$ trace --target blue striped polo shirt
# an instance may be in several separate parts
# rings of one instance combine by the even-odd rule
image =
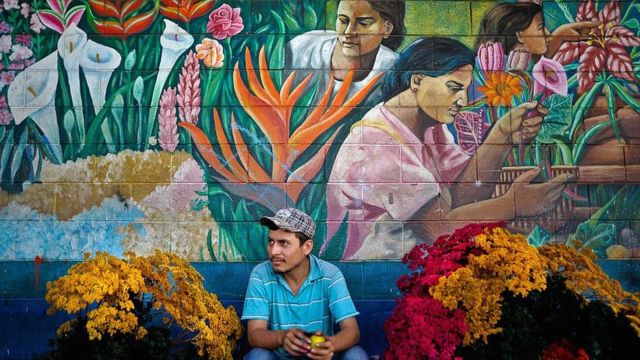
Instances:
[[[269,330],[282,330],[292,328],[296,328],[311,332],[319,330],[328,335],[334,335],[333,326],[343,320],[358,315],[350,295],[343,275],[337,267],[330,263],[311,255],[309,275],[299,290],[297,295],[293,295],[292,291],[282,275],[274,272],[269,261],[264,262],[256,266],[251,273],[243,308],[242,320],[267,320]],[[283,349],[278,350],[283,355]]]

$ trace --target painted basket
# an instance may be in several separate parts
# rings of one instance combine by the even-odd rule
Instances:
[[[566,223],[567,220],[571,219],[574,206],[573,202],[563,195],[557,202],[555,209],[542,214],[530,217],[518,217],[509,224],[512,229],[519,232],[528,233],[533,230],[536,225],[542,227],[550,233],[554,233],[559,225]],[[500,177],[495,189],[494,197],[504,195],[509,189],[516,178],[522,174],[534,168],[533,166],[522,166],[518,167],[505,167],[501,169]],[[551,177],[555,177],[562,174],[572,174],[577,178],[579,174],[578,166],[561,165],[551,167]],[[577,183],[567,184],[565,188],[577,194]]]

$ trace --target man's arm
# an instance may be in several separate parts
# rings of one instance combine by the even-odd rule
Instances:
[[[305,337],[302,331],[294,328],[287,330],[268,330],[267,326],[268,322],[264,320],[249,320],[247,326],[248,339],[250,346],[274,350],[282,347],[290,354],[294,356],[303,356],[310,348],[309,344],[305,341]]]
[[[268,349],[276,349],[283,346],[284,337],[285,331],[276,331],[268,330],[267,327],[268,322],[264,320],[249,320],[247,326],[247,333],[250,346]]]
[[[334,347],[334,351],[338,352],[346,350],[356,345],[359,341],[360,333],[359,329],[358,324],[355,317],[351,317],[346,319],[345,319],[339,323],[340,331],[333,336],[329,338],[332,343]]]

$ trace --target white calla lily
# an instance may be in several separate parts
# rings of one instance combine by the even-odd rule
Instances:
[[[83,53],[80,59],[80,67],[82,67],[96,114],[97,114],[105,101],[107,86],[114,70],[120,65],[121,60],[121,56],[116,50],[93,41],[89,40],[83,48]]]
[[[76,116],[77,123],[80,136],[80,146],[84,146],[85,133],[84,118],[82,109],[83,107],[80,89],[79,64],[82,57],[84,47],[87,42],[87,35],[84,31],[80,29],[73,23],[62,34],[57,45],[58,51],[63,60],[64,66],[66,70],[69,84],[69,89]]]
[[[142,138],[148,138],[151,134],[157,115],[159,109],[158,104],[163,87],[171,70],[180,56],[193,45],[194,41],[193,36],[173,22],[165,19],[165,28],[161,37],[160,42],[162,49],[161,58],[159,66],[159,70],[152,95],[151,106],[151,113],[147,124],[146,135],[148,136]]]
[[[62,158],[56,108],[54,104],[55,94],[58,83],[58,71],[56,70],[58,61],[58,52],[54,51],[53,53],[30,66],[16,76],[8,90],[8,103],[16,124],[19,124],[29,116],[42,131],[50,144],[57,162],[61,162]]]

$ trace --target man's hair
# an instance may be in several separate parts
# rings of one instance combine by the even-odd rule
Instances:
[[[310,237],[309,237],[305,234],[301,232],[292,232],[288,230],[279,228],[276,224],[271,221],[270,221],[265,225],[271,230],[281,230],[287,232],[293,233],[300,242],[300,246],[301,246],[307,241],[311,239]]]

